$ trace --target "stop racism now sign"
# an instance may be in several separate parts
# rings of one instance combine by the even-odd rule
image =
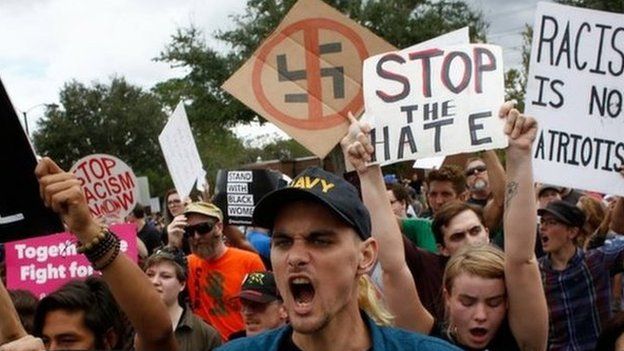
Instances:
[[[76,175],[80,182],[84,192],[91,214],[95,217],[116,217],[123,219],[130,213],[137,204],[139,195],[137,180],[135,175],[130,167],[123,161],[113,156],[104,154],[94,154],[85,157],[76,162],[73,166],[70,171]]]

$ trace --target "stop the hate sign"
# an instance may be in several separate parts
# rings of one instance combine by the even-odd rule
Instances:
[[[320,0],[299,0],[291,9],[280,24],[243,66],[223,84],[223,88],[259,114],[276,125],[319,157],[324,157],[346,133],[348,128],[348,112],[358,115],[363,111],[362,78],[362,62],[369,56],[394,49],[391,45]]]
[[[131,168],[123,161],[113,156],[104,154],[95,154],[83,158],[76,162],[70,171],[75,174],[81,183],[91,214],[96,217],[116,217],[123,218],[128,215],[137,204],[139,195],[137,181],[136,177]]]

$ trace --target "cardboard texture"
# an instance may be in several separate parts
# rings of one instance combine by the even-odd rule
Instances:
[[[358,117],[363,110],[362,75],[362,62],[369,56],[396,49],[393,46],[320,0],[300,0],[295,4],[272,34],[266,39],[247,62],[223,84],[223,88],[257,113],[280,128],[319,157],[324,158],[346,133],[348,126],[347,112],[351,111]]]

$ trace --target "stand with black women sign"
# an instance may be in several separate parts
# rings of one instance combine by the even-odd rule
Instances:
[[[63,231],[62,223],[56,214],[44,206],[39,193],[39,185],[34,173],[37,162],[30,144],[24,132],[6,91],[0,80],[0,164],[2,165],[0,193],[0,242],[4,242],[55,233]]]
[[[214,202],[223,212],[225,223],[235,225],[251,225],[253,212],[256,203],[266,194],[280,187],[281,176],[278,172],[267,170],[234,170],[230,171],[222,170],[218,171],[216,183],[216,190]]]

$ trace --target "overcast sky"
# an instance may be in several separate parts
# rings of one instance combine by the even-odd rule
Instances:
[[[28,110],[30,125],[43,114],[43,107],[32,107],[44,103],[57,103],[59,92],[65,82],[74,79],[84,83],[95,81],[107,82],[112,75],[124,76],[129,82],[148,88],[158,82],[184,73],[152,60],[169,41],[176,28],[187,27],[192,24],[203,30],[211,46],[224,49],[223,45],[211,39],[209,35],[218,29],[227,29],[233,26],[230,15],[244,13],[245,0],[10,0],[2,0],[0,7],[0,19],[3,29],[0,33],[1,52],[0,57],[0,76],[18,112]],[[488,41],[503,46],[505,54],[505,67],[512,67],[520,64],[521,32],[525,23],[532,23],[537,0],[466,0],[476,9],[481,9],[490,25],[488,32]],[[241,129],[246,134],[249,128]]]

